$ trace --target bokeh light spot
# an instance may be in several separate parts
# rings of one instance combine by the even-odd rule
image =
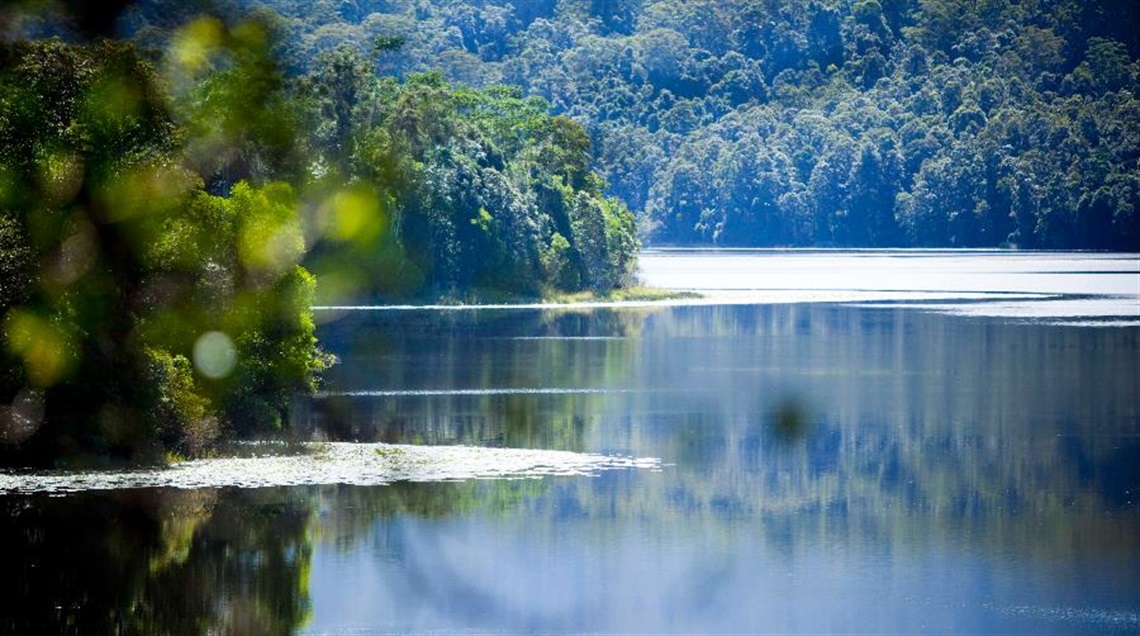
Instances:
[[[45,387],[53,385],[69,372],[74,362],[73,346],[70,337],[56,324],[24,309],[14,309],[7,314],[4,326],[7,346],[10,352],[22,358],[28,379],[35,387]]]
[[[382,232],[386,224],[379,198],[374,193],[365,189],[357,188],[338,192],[326,201],[322,214],[327,220],[327,237],[342,242],[354,241],[364,243],[375,240]]]
[[[193,359],[196,369],[207,377],[215,379],[223,378],[231,373],[237,362],[237,352],[233,342],[225,333],[218,331],[210,331],[199,337],[193,348]]]
[[[38,429],[42,423],[43,411],[42,393],[24,388],[15,397],[10,405],[0,405],[0,443],[13,445],[21,443],[31,437]]]

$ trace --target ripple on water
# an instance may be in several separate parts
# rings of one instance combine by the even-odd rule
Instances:
[[[1007,615],[1034,619],[1049,622],[1056,622],[1095,627],[1098,632],[1111,632],[1121,628],[1133,633],[1140,625],[1140,614],[1133,611],[1117,611],[1092,608],[1063,607],[1013,606],[1006,607],[988,606],[994,611]]]
[[[154,487],[193,489],[219,487],[253,488],[320,484],[382,485],[400,481],[455,481],[473,479],[513,479],[552,476],[594,475],[607,470],[637,468],[660,469],[661,461],[655,458],[637,458],[561,451],[454,446],[425,446],[358,443],[323,443],[308,445],[306,454],[251,457],[214,458],[183,462],[159,469],[138,469],[110,472],[0,472],[0,493],[60,493]]]

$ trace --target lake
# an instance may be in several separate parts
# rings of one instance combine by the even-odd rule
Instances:
[[[703,292],[697,301],[564,307],[404,308],[328,308],[320,310],[322,342],[340,358],[316,399],[297,402],[293,425],[305,435],[343,442],[534,449],[526,469],[446,474],[375,485],[338,478],[258,487],[102,487],[69,477],[76,493],[29,488],[0,496],[4,568],[0,632],[464,633],[1138,633],[1140,620],[1140,258],[1134,255],[977,252],[662,251],[643,254],[643,277],[650,285]],[[559,471],[568,458],[593,458]]]

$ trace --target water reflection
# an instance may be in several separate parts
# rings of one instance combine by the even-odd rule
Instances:
[[[502,519],[469,511],[428,525],[400,514],[382,523],[383,532],[413,536],[430,554],[383,567],[386,577],[410,577],[396,588],[377,582],[379,593],[391,595],[391,616],[378,609],[371,617],[399,622],[398,608],[412,606],[431,618],[421,626],[509,629],[681,631],[829,630],[857,618],[872,631],[1009,628],[1014,631],[1134,631],[1138,624],[1140,521],[1136,506],[1140,400],[1133,388],[1140,373],[1137,329],[1089,329],[959,318],[895,309],[789,305],[679,308],[652,312],[596,311],[597,324],[579,316],[571,338],[550,332],[551,312],[503,313],[493,320],[459,313],[445,317],[375,314],[345,330],[343,376],[354,391],[470,386],[473,377],[498,394],[449,396],[428,393],[380,399],[344,398],[357,435],[412,436],[429,443],[495,443],[658,456],[673,464],[661,475],[554,484]],[[351,341],[410,331],[418,332],[358,366]],[[462,535],[466,562],[494,554],[493,562],[466,569],[439,563],[453,538]],[[625,319],[636,325],[635,336],[606,341],[607,326]],[[478,601],[434,578],[439,571],[486,595]],[[349,551],[337,557],[339,569],[373,558]],[[412,359],[422,366],[394,379],[390,367]],[[535,386],[611,391],[527,393]],[[434,596],[418,596],[423,585],[444,587]],[[544,365],[549,359],[572,361],[565,370]],[[319,423],[324,405],[318,402],[309,416]]]
[[[329,395],[297,410],[297,427],[342,438],[399,442],[500,444],[664,457],[680,470],[764,476],[776,460],[802,465],[811,474],[876,475],[875,489],[890,491],[911,482],[931,500],[946,496],[939,478],[990,480],[985,492],[1029,493],[1047,478],[1038,469],[1049,457],[1048,489],[1080,490],[1091,480],[1101,480],[1100,500],[1125,502],[1138,477],[1125,467],[1132,465],[1140,402],[1133,388],[1140,371],[1137,330],[1077,328],[949,317],[902,310],[787,305],[692,307],[656,311],[596,310],[585,315],[555,311],[372,312],[328,326],[325,340],[343,361],[328,382]],[[1072,466],[1064,476],[1052,468]]]
[[[253,490],[144,490],[95,493],[59,498],[40,495],[2,497],[5,520],[0,525],[0,537],[5,549],[5,566],[0,589],[5,609],[0,614],[0,631],[7,633],[289,633],[304,623],[310,614],[308,579],[312,548],[307,533],[310,511],[309,502],[284,488]]]
[[[616,312],[475,310],[471,311],[357,312],[323,327],[322,342],[342,358],[342,364],[333,370],[326,385],[331,394],[299,407],[295,418],[298,429],[344,440],[446,444],[467,443],[582,451],[586,412],[592,414],[598,395],[639,390],[635,385],[623,386],[622,378],[630,350],[647,314],[643,311]]]
[[[1,532],[15,562],[4,593],[25,609],[3,626],[19,632],[66,618],[105,632],[123,622],[161,630],[326,631],[685,632],[896,632],[1135,633],[1140,626],[1140,392],[1140,331],[1005,322],[878,308],[790,305],[594,311],[583,315],[540,311],[370,312],[325,325],[325,341],[342,360],[319,399],[299,407],[294,419],[300,430],[348,439],[533,447],[659,457],[669,464],[663,471],[608,472],[599,476],[360,487],[332,486],[250,491],[141,491],[64,497],[0,497],[9,515]],[[123,587],[101,585],[112,572]]]

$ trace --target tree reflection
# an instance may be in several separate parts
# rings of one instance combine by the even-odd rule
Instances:
[[[311,551],[307,530],[311,512],[305,502],[280,489],[254,490],[143,490],[51,498],[39,495],[3,498],[5,516],[0,525],[0,534],[5,546],[5,564],[0,591],[5,601],[0,630],[6,633],[210,633],[285,634],[302,625],[309,615],[308,573]]]
[[[636,479],[623,494],[572,485],[558,489],[558,507],[596,518],[621,517],[626,506],[664,523],[728,523],[759,519],[774,543],[807,544],[824,534],[834,540],[906,544],[981,542],[994,549],[1060,560],[1079,558],[1079,551],[1136,550],[1137,445],[1131,442],[1140,403],[1131,385],[1139,374],[1137,332],[963,319],[908,310],[876,310],[819,306],[695,307],[649,312],[595,311],[587,315],[540,311],[389,313],[349,319],[325,328],[331,345],[344,361],[329,380],[330,390],[433,389],[440,394],[325,397],[297,416],[311,427],[342,417],[353,436],[395,442],[526,445],[660,457],[669,465],[662,479]],[[566,388],[567,394],[452,395],[448,389],[534,387]],[[585,388],[612,392],[572,393]]]
[[[645,311],[588,311],[477,310],[356,313],[320,327],[321,344],[342,361],[327,374],[330,394],[295,405],[294,424],[305,434],[325,434],[334,439],[398,443],[477,444],[584,451],[595,415],[606,407],[632,369],[632,344],[649,313]]]

